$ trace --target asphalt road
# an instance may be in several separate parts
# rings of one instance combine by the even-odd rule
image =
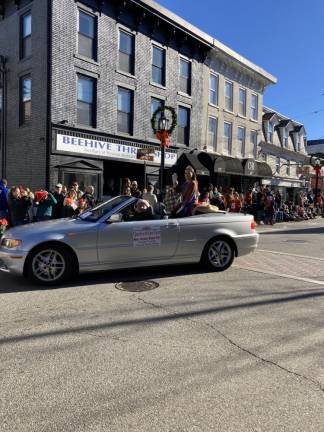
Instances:
[[[57,432],[99,432],[131,431],[148,432],[201,431],[324,432],[324,220],[303,223],[260,227],[261,241],[258,253],[236,260],[233,268],[221,274],[204,273],[196,266],[105,273],[80,277],[68,286],[49,290],[35,289],[22,279],[0,273],[0,432]],[[159,283],[159,288],[144,292],[127,292],[115,288],[115,283],[134,279],[145,281],[151,279]]]

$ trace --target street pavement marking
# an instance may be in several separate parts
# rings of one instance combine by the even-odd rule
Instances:
[[[311,256],[307,256],[298,254],[294,254],[285,252],[280,252],[276,251],[268,250],[257,249],[258,252],[262,252],[267,253],[278,255],[284,255],[296,257],[303,258],[320,261],[324,261],[324,258],[320,258]]]
[[[249,271],[270,275],[283,278],[291,279],[305,282],[318,285],[324,286],[324,281],[322,281],[291,275],[274,272],[267,270],[259,270],[251,267],[240,265],[234,264],[233,267]]]

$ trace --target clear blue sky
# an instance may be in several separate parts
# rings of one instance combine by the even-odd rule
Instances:
[[[264,100],[264,104],[275,109],[285,115],[303,123],[306,129],[309,139],[324,138],[324,69],[324,0],[169,0],[156,0],[161,4],[239,53],[254,63],[276,76],[278,80],[277,84],[266,89]]]

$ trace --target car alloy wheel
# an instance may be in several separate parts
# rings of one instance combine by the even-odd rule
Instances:
[[[64,274],[66,270],[66,262],[62,254],[58,251],[54,249],[46,249],[40,251],[33,257],[32,262],[32,271],[35,278],[42,282],[50,282],[52,283],[58,281]]]
[[[209,270],[219,272],[223,271],[230,267],[234,259],[234,248],[231,242],[225,238],[221,237],[222,238],[215,238],[208,243],[205,248],[202,257],[202,262]]]

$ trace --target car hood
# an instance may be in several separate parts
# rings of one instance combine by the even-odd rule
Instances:
[[[31,235],[36,235],[38,236],[44,233],[57,233],[64,234],[65,232],[73,230],[73,231],[84,230],[85,227],[91,227],[95,224],[83,221],[80,219],[65,218],[67,219],[62,219],[39,222],[28,224],[8,229],[5,233],[6,238],[19,238]]]

